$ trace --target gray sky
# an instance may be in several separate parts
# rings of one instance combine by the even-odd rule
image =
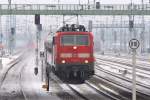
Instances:
[[[20,4],[25,3],[41,4],[54,3],[56,3],[58,2],[58,0],[12,0],[12,3],[22,3]],[[131,0],[97,0],[95,1],[99,1],[104,4],[127,4],[131,2]],[[79,0],[59,0],[60,2],[61,3],[68,4],[79,3]],[[135,3],[141,3],[142,0],[132,0],[134,4]],[[7,0],[0,0],[0,2],[1,4],[6,3],[9,1]],[[87,3],[88,0],[84,0],[80,0],[81,3]],[[145,4],[146,3],[149,3],[149,0],[143,0]],[[89,0],[91,3],[95,0]]]

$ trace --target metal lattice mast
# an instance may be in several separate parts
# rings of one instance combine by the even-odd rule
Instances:
[[[105,48],[105,40],[104,33],[104,29],[102,27],[100,34],[101,32],[100,36],[101,34],[101,49],[102,47],[101,51],[103,55],[104,54]]]
[[[10,31],[11,25],[11,16],[12,15],[8,15],[8,35],[7,33],[8,37],[7,40],[8,38],[8,51],[10,55],[11,53],[11,45],[10,42],[11,44],[10,39],[10,33],[11,29]],[[8,5],[9,3],[8,7],[10,12],[9,13],[11,14],[11,0],[8,0]]]
[[[6,52],[10,51],[9,50],[8,46],[9,36],[9,16],[6,16],[6,24],[5,28],[6,36],[5,35],[6,39],[5,43],[6,42],[5,46],[6,44]]]
[[[114,52],[114,53],[118,52],[116,50],[116,46],[117,42],[116,44],[117,40],[117,35],[115,30],[113,28],[112,30],[113,34],[113,38],[114,42],[113,41],[114,45],[114,48],[113,46]],[[112,25],[116,23],[114,23],[115,19],[115,16],[113,16],[113,21]]]
[[[9,54],[12,54],[15,47],[15,39],[16,25],[16,16],[12,15],[11,9],[12,10],[11,8],[12,0],[8,0],[8,5],[9,3],[8,9],[9,7],[9,14],[11,15],[8,16],[9,22],[8,27],[9,25],[8,34],[8,48]]]
[[[1,15],[0,17],[0,44],[2,44],[3,40],[3,35],[2,30],[2,26]]]
[[[128,52],[127,51],[127,30],[125,28],[124,32],[123,41],[124,41],[123,46],[124,53]]]
[[[120,53],[121,53],[123,49],[122,50],[123,38],[123,34],[122,36],[123,32],[121,28],[120,29],[120,34],[119,32],[120,40]],[[122,27],[122,15],[121,18],[120,23]]]
[[[28,22],[27,24],[28,20],[28,16],[26,14],[25,21],[25,27],[24,34],[26,39],[29,39],[28,36]],[[31,40],[27,41],[29,42]]]
[[[148,29],[149,39],[149,51],[148,51],[150,54],[150,28],[148,28],[149,30]],[[150,27],[150,25],[149,23],[148,27]],[[150,24],[150,20],[149,22]]]
[[[143,26],[142,30],[140,34],[141,44],[141,53],[145,52],[144,51],[145,45],[145,39],[144,41],[145,33],[145,28],[144,15],[142,15],[142,24],[144,27]],[[143,0],[141,1],[142,3],[142,12],[144,9],[144,4]]]

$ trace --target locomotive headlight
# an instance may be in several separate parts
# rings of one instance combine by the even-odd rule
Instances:
[[[67,62],[64,60],[62,60],[63,65],[65,63]]]
[[[85,60],[86,65],[88,62],[88,60]]]
[[[75,47],[74,45],[73,49],[77,49],[76,45]]]

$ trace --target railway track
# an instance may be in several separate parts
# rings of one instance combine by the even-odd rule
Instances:
[[[106,57],[102,58],[98,57],[95,59],[101,59],[99,60],[107,61],[120,64],[128,66],[132,66],[132,64],[131,60],[123,59],[122,60],[117,58],[116,60],[112,58],[112,59]],[[139,63],[138,61],[136,67],[139,69],[143,70],[150,71],[150,63],[147,62],[143,63],[145,62],[141,62]]]
[[[10,66],[3,75],[0,83],[0,90],[1,88],[1,87],[9,71],[17,64],[22,60],[22,56],[24,55],[22,55],[16,59],[7,66]]]
[[[103,90],[98,89],[94,87],[93,86],[91,83],[87,82],[83,84],[74,84],[64,83],[54,75],[54,79],[53,77],[51,81],[53,81],[57,84],[63,88],[63,90],[66,90],[67,88],[67,95],[71,96],[72,97],[73,95],[73,100],[127,100],[128,99],[121,99],[117,97],[116,99],[116,97],[109,94]],[[69,98],[69,100],[72,100],[72,99]],[[67,97],[63,97],[61,98],[65,98]],[[67,99],[62,99],[65,100]]]
[[[117,54],[113,55],[112,55],[113,52],[110,53],[112,54],[106,54],[105,55],[119,58],[127,59],[131,59],[132,55],[133,54],[120,55],[115,55]],[[141,58],[140,55],[138,57],[138,54],[136,58],[141,61],[144,61],[149,62],[150,58],[149,60],[149,56],[147,56],[141,55]],[[146,55],[148,55],[147,53]],[[98,53],[98,55],[99,55],[99,54]]]
[[[85,82],[87,83],[92,87],[98,90],[99,92],[99,90],[103,90],[104,96],[105,94],[110,96],[111,98],[112,96],[112,100],[130,100],[130,98],[128,98],[132,95],[125,95],[121,93],[126,93],[126,94],[130,92],[124,88],[112,83],[111,82],[106,80],[107,79],[101,78],[97,75],[94,75],[93,78],[92,77],[89,81]]]
[[[132,91],[132,90],[131,86],[132,88],[131,84],[132,86],[131,81],[126,80],[128,79],[122,78],[118,76],[113,73],[107,71],[100,68],[98,68],[99,65],[95,65],[97,66],[96,68],[97,70],[103,72],[101,73],[106,74],[102,76],[97,74],[96,75],[96,76],[102,79],[107,80],[107,81],[112,83],[115,84],[117,85],[115,86],[119,86],[125,88],[127,89],[125,90],[129,90],[127,91],[131,93]],[[137,90],[137,95],[141,98],[145,98],[142,100],[149,100],[150,96],[150,94],[148,93],[142,93],[144,92],[138,89]],[[117,81],[120,80],[121,81],[122,79],[122,82]],[[107,76],[108,77],[103,77],[103,76]],[[110,75],[111,77],[112,78],[109,77]],[[147,89],[146,87],[145,89]]]
[[[21,88],[20,88],[22,96],[23,94],[24,100],[28,100],[25,93],[23,89],[22,77],[22,73],[24,69],[24,68],[26,65],[24,65],[24,66],[23,65],[19,74],[19,84]]]
[[[70,85],[66,85],[79,96],[83,99],[86,100],[91,100],[89,98],[83,95],[77,90],[74,88],[72,88],[74,87]]]
[[[14,83],[17,82],[16,86],[14,87],[18,89],[11,91],[10,92],[12,93],[7,94],[9,93],[4,93],[9,96],[6,96],[2,97],[4,96],[0,97],[1,98],[3,99],[1,100],[5,99],[9,100],[9,98],[13,98],[10,100],[16,99],[27,100],[22,88],[21,79],[21,72],[19,72],[19,78],[18,75],[12,78],[12,81],[16,81]],[[11,69],[15,68],[14,67],[10,67],[12,68],[8,70],[10,71],[7,71],[7,74],[6,74],[4,79],[3,80],[1,84],[1,89],[6,88],[6,89],[8,88],[10,87],[6,87],[6,84],[10,84],[8,83],[8,79],[9,81],[11,76],[12,72],[11,74]],[[13,83],[14,82],[10,82],[12,85]],[[16,65],[14,65],[16,68],[17,63]],[[10,89],[6,90],[8,91]],[[15,87],[18,86],[20,87]],[[15,97],[16,96],[18,97]]]
[[[73,87],[72,89],[67,83],[65,83],[56,76],[55,74],[51,73],[50,76],[50,84],[51,84],[49,88],[50,88],[50,91],[52,88],[52,91],[49,92],[52,92],[53,95],[53,91],[61,100],[88,100],[83,96],[81,96],[83,95],[79,93],[74,90],[73,91]]]
[[[129,100],[129,99],[123,96],[117,95],[119,94],[114,93],[111,91],[107,91],[106,89],[102,89],[101,87],[101,90],[99,86],[96,86],[99,84],[95,84],[89,81],[86,81],[86,84],[92,88],[93,88],[98,92],[103,94],[104,95],[109,97],[110,98],[112,99],[110,100]]]
[[[127,70],[127,73],[125,74],[130,74],[131,77],[132,72],[131,69],[127,69],[127,67],[123,67],[124,65],[123,66],[116,64],[113,63],[108,61],[104,61],[104,63],[102,60],[96,64],[101,65],[103,65],[108,66],[112,68],[114,68],[120,70],[120,68],[123,68]],[[111,73],[117,77],[119,77],[129,82],[132,82],[132,78],[131,80],[132,77],[129,78],[129,77],[124,77],[114,73],[109,70],[107,70],[110,74]],[[148,76],[150,76],[150,74],[146,73],[143,73],[143,71],[141,72],[142,71],[139,72],[139,70],[137,70],[138,74],[137,72],[137,76],[138,76],[142,78],[146,78],[145,77],[147,78],[148,81],[150,78],[148,77],[148,79],[146,76]],[[137,80],[137,85],[150,89],[150,85],[148,84],[146,84],[142,82]],[[144,76],[141,76],[141,74],[139,75],[138,73],[141,73],[144,75],[147,75],[144,77]],[[102,66],[98,66],[101,68],[104,70],[105,70]],[[115,66],[117,67],[112,67]]]
[[[98,100],[102,99],[104,100],[106,99],[107,100],[111,99],[109,100],[130,100],[132,95],[132,93],[131,88],[128,88],[128,87],[121,84],[116,84],[116,82],[108,80],[107,78],[107,80],[99,75],[94,75],[100,79],[98,80],[105,80],[105,83],[112,83],[112,84],[108,86],[113,86],[118,88],[119,89],[121,90],[117,93],[113,93],[112,91],[107,91],[109,90],[102,89],[97,86],[99,84],[94,84],[94,82],[90,80],[91,81],[86,81],[86,83],[81,85],[75,85],[67,84],[66,82],[65,86],[66,84],[65,89],[67,85],[68,88],[69,86],[69,89],[73,91],[76,95],[84,100]],[[149,98],[149,95],[141,94],[142,93],[138,91],[138,97],[141,98],[137,100],[150,100],[146,98]],[[84,90],[86,89],[88,88],[92,89],[90,90],[91,94],[93,90],[97,95],[87,95],[89,90]],[[64,83],[57,80],[58,81],[57,83],[61,84]],[[100,98],[102,97],[99,95],[105,96],[105,99],[104,98]],[[121,94],[118,93],[121,91]],[[120,78],[119,76],[118,78]],[[123,78],[122,80],[124,80]],[[92,98],[93,97],[95,98]]]
[[[111,96],[106,93],[105,93],[101,90],[99,90],[95,88],[88,83],[83,84],[78,85],[68,84],[68,85],[74,92],[75,90],[75,93],[82,97],[83,98],[85,99],[83,100],[121,100],[119,99],[114,98],[116,97]]]
[[[116,62],[106,61],[106,60],[97,59],[98,61],[96,63],[98,63],[101,64],[102,63],[104,65],[105,64],[105,65],[108,65],[109,64],[109,65],[113,65],[112,67],[114,66],[115,69],[119,69],[120,68],[120,69],[128,70],[129,73],[132,73],[132,65],[129,66],[129,65],[121,64]],[[136,70],[138,73],[139,76],[146,75],[145,78],[146,76],[150,76],[150,72],[146,70],[143,69],[143,70],[138,68],[138,67],[137,70]],[[115,66],[117,66],[116,68]],[[150,77],[147,77],[150,78]],[[118,67],[120,67],[118,68]]]
[[[12,89],[11,91],[8,91],[12,93],[7,93],[3,92],[7,95],[9,96],[5,96],[1,95],[0,100],[6,100],[4,99],[9,100],[14,100],[12,99],[17,100],[15,99],[19,100],[17,99],[21,100],[19,99],[23,100],[27,100],[22,88],[21,78],[22,78],[21,76],[23,69],[25,65],[22,65],[25,63],[21,63],[25,61],[21,58],[26,57],[26,52],[24,52],[24,53],[19,56],[19,57],[9,64],[10,66],[3,75],[0,83],[0,91],[2,88],[2,92],[4,88],[8,89],[7,92],[9,89],[9,85],[12,86],[10,85],[15,83],[15,87],[13,87],[17,89],[16,90]],[[13,97],[14,94],[14,96],[16,95],[17,97]],[[10,80],[11,78],[11,82]]]

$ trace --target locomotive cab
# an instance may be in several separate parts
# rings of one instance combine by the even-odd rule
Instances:
[[[92,37],[91,38],[90,33],[78,32],[64,33],[66,32],[62,33],[61,32],[60,39],[59,38],[60,45],[58,46],[58,50],[60,51],[57,56],[58,56],[57,61],[56,59],[58,68],[62,70],[61,72],[66,71],[64,72],[68,74],[69,77],[71,73],[75,77],[79,75],[80,77],[84,77],[85,79],[86,73],[88,73],[87,75],[93,74],[94,73],[93,68],[93,50],[91,48],[93,44],[90,40]]]

